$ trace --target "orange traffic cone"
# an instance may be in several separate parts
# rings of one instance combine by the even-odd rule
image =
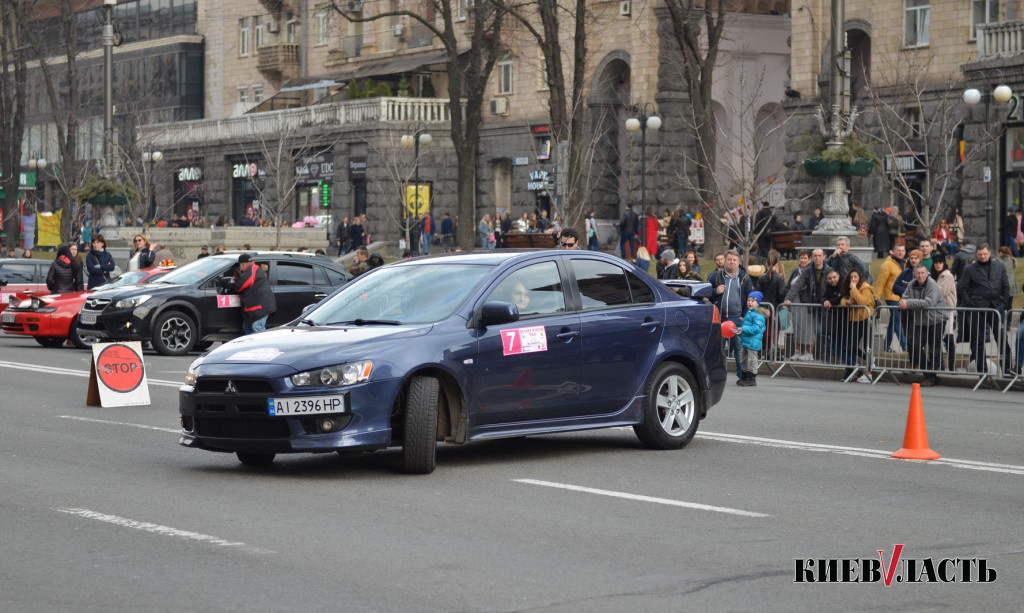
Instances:
[[[893,458],[920,460],[932,460],[940,458],[940,455],[929,448],[924,417],[919,384],[914,382],[909,408],[908,416],[904,439],[903,448],[892,454]]]

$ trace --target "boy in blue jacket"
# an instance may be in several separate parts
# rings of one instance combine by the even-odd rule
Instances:
[[[737,333],[740,337],[741,354],[743,377],[737,381],[737,386],[756,386],[756,379],[758,368],[758,353],[762,348],[762,341],[766,328],[766,317],[757,310],[764,295],[758,291],[753,291],[747,296],[747,311],[742,320],[741,327],[737,328]]]

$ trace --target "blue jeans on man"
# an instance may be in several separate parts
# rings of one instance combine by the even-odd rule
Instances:
[[[265,316],[253,322],[249,322],[243,321],[243,333],[246,335],[265,331],[268,316]]]
[[[423,255],[428,255],[432,237],[432,233],[422,233],[420,237],[420,253]]]
[[[887,310],[889,313],[889,321],[886,329],[884,350],[887,352],[891,350],[891,342],[894,332],[899,340],[902,351],[907,351],[907,341],[906,334],[903,328],[902,312],[898,307],[898,301],[886,300]]]

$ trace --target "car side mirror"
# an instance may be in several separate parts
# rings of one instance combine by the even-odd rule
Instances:
[[[301,311],[301,314],[304,315],[319,303],[313,303],[304,306]]]
[[[485,303],[481,308],[479,314],[476,319],[479,327],[486,327],[514,322],[519,320],[519,314],[518,309],[514,304],[507,302],[496,301]]]
[[[6,286],[8,282],[7,281],[6,279],[0,279],[0,287]]]

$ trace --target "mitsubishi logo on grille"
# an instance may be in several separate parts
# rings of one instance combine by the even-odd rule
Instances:
[[[233,381],[229,380],[225,389],[225,393],[237,393],[238,391]]]

